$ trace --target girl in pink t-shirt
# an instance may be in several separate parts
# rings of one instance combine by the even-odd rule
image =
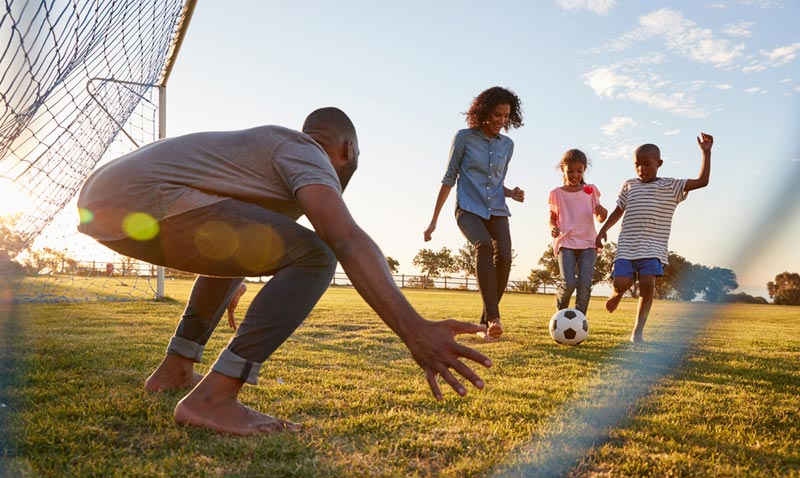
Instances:
[[[593,218],[602,223],[606,218],[608,212],[599,202],[600,192],[595,185],[585,183],[583,177],[588,164],[587,156],[579,149],[571,149],[564,154],[560,163],[560,169],[563,174],[563,186],[553,189],[549,196],[551,234],[554,239],[553,248],[558,261],[560,273],[562,280],[558,288],[556,306],[558,310],[568,308],[572,294],[577,288],[576,308],[586,314],[588,306],[597,255],[597,250],[595,245],[596,233]]]

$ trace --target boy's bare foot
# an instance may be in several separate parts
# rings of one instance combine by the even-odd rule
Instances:
[[[605,307],[609,313],[613,313],[617,308],[622,298],[622,294],[618,294],[615,290],[606,302]]]
[[[194,362],[191,360],[178,355],[167,354],[158,367],[145,382],[144,389],[151,392],[159,392],[179,389],[192,388],[202,380],[203,375],[194,371],[193,368]]]

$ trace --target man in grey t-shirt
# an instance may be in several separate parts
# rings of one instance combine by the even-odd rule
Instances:
[[[99,168],[85,182],[78,199],[81,222],[79,230],[117,252],[141,260],[198,274],[182,317],[161,364],[146,381],[145,389],[155,391],[194,387],[175,407],[176,422],[242,435],[295,429],[298,425],[255,411],[239,402],[238,395],[244,383],[256,383],[261,364],[291,335],[313,308],[330,283],[338,259],[356,289],[385,322],[402,339],[423,371],[436,399],[443,398],[436,377],[440,376],[462,396],[467,392],[451,369],[481,389],[485,385],[478,375],[458,359],[464,357],[489,367],[492,362],[481,353],[457,343],[453,335],[483,331],[486,327],[448,320],[435,322],[423,319],[410,305],[394,283],[381,250],[353,220],[341,196],[358,164],[359,150],[355,128],[349,118],[337,108],[322,108],[309,114],[300,132],[273,125],[239,131],[198,133],[154,142]],[[194,372],[193,365],[201,360],[205,344],[227,308],[231,325],[235,327],[232,312],[241,294],[243,276],[273,276],[255,296],[238,330],[205,377]],[[294,222],[303,213],[313,225],[313,231]]]

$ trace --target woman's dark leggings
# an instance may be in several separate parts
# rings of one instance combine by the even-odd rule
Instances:
[[[482,297],[484,309],[481,318],[481,323],[486,324],[490,319],[500,318],[499,303],[507,285],[512,261],[510,232],[508,218],[504,216],[491,216],[488,220],[457,207],[456,214],[457,224],[468,241],[475,247],[476,258],[476,270],[478,286]]]

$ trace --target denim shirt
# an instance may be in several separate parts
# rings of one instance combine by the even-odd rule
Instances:
[[[488,220],[492,216],[511,216],[505,200],[504,183],[509,163],[513,153],[514,143],[510,138],[499,134],[490,139],[480,128],[458,130],[452,142],[447,170],[441,183],[451,187],[457,184],[457,207]]]

